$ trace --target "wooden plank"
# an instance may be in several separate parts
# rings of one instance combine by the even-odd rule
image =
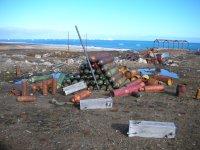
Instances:
[[[82,82],[79,82],[69,86],[63,88],[63,92],[64,91],[66,95],[76,92],[83,89],[87,88],[87,86],[85,82],[84,81],[80,81]]]
[[[107,98],[106,98],[90,99],[80,100],[80,108],[81,110],[94,109],[101,109],[112,108],[113,104],[113,101],[111,97]]]
[[[164,138],[175,138],[176,127],[174,123],[172,122],[160,122],[152,121],[130,120],[129,123],[129,131],[128,133],[129,137],[139,136],[140,137]]]

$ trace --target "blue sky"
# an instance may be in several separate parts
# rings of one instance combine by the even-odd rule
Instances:
[[[158,38],[181,39],[186,39],[192,41],[196,41],[200,42],[200,0],[0,0],[0,39],[7,38],[63,38],[67,38],[67,32],[69,31],[72,37],[76,36],[74,25],[78,25],[80,31],[83,34],[87,33],[89,38],[106,39],[151,40]]]

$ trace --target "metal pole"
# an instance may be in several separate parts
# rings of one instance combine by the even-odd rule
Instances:
[[[69,31],[68,33],[68,52],[69,50]]]
[[[83,49],[88,63],[91,71],[92,73],[92,75],[94,79],[98,90],[101,89],[99,87],[95,76],[90,62],[89,59],[87,52],[83,44],[82,39],[79,32],[78,28],[75,24],[75,28],[77,32],[81,45]]]
[[[85,34],[85,48],[87,52],[87,34]]]

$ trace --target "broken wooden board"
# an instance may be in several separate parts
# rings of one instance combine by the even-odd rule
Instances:
[[[151,138],[149,137],[156,138],[175,138],[176,128],[175,124],[172,122],[163,122],[149,121],[131,120],[129,122],[129,131],[128,133],[129,137],[139,136],[140,137],[146,137]]]
[[[64,91],[66,95],[76,92],[83,89],[87,88],[87,86],[85,82],[84,81],[80,81],[82,82],[79,82],[69,86],[63,88],[63,92]]]
[[[113,101],[111,97],[107,98],[106,98],[90,99],[80,100],[80,108],[81,110],[94,109],[101,109],[112,108],[113,104]]]

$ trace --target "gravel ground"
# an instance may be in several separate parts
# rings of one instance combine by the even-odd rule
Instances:
[[[43,63],[48,61],[53,64],[65,63],[59,70],[69,72],[75,72],[79,64],[85,59],[80,52],[63,52],[42,50],[20,49],[4,50],[0,49],[1,63],[0,72],[1,70],[0,79],[1,83],[0,88],[0,149],[9,150],[42,149],[61,149],[65,150],[70,149],[74,150],[81,149],[142,149],[150,149],[154,150],[161,149],[171,150],[200,149],[200,101],[193,98],[195,95],[197,88],[200,88],[200,56],[182,51],[183,52],[173,52],[173,60],[177,62],[178,66],[165,66],[163,67],[177,73],[180,75],[180,79],[174,81],[174,85],[166,88],[165,93],[142,93],[142,97],[138,98],[129,96],[126,97],[114,98],[114,105],[113,109],[103,110],[93,110],[81,111],[79,108],[72,105],[58,106],[48,103],[53,98],[59,101],[69,101],[70,96],[65,96],[59,93],[54,96],[50,95],[44,96],[38,93],[36,102],[26,103],[20,103],[16,101],[16,97],[9,95],[9,89],[14,86],[8,81],[12,81],[15,74],[14,65],[19,64],[22,68],[24,73],[47,72],[53,67]],[[128,121],[132,119],[137,120],[163,121],[176,123],[177,131],[175,139],[161,139],[134,137],[132,138],[127,137],[128,127]],[[175,91],[177,83],[183,83],[187,84],[187,92],[185,97],[179,97],[175,96]],[[154,67],[149,64],[143,64],[132,61],[124,61],[119,62],[132,68],[149,67]],[[110,93],[103,91],[94,91],[91,97],[107,97]],[[118,57],[126,54],[124,52],[112,52],[114,56]],[[48,57],[35,58],[35,54],[43,56],[48,53]],[[73,58],[77,61],[67,61]]]

